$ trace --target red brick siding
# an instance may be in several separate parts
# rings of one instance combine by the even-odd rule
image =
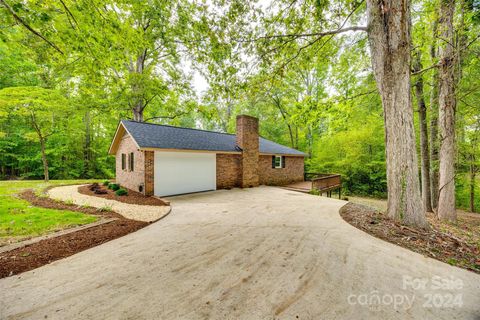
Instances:
[[[283,185],[294,182],[303,181],[304,177],[304,157],[288,156],[285,157],[285,168],[272,168],[272,156],[268,155],[261,155],[259,161],[259,176],[260,184],[269,185]]]
[[[144,194],[149,196],[154,195],[154,151],[144,151],[145,159],[145,187]]]
[[[259,185],[259,173],[258,175],[259,167],[259,146],[258,123],[258,119],[250,116],[242,115],[238,115],[236,122],[236,137],[237,145],[243,150],[242,155],[242,168],[241,172],[242,176],[241,187],[254,187]]]
[[[216,177],[217,189],[237,187],[241,187],[241,181],[242,177],[241,172],[241,166],[242,160],[241,155],[237,154],[216,154]]]
[[[144,155],[143,151],[139,151],[136,146],[132,138],[127,134],[122,138],[116,153],[116,182],[122,186],[135,191],[138,191],[138,187],[140,184],[144,184],[145,178],[144,174],[145,170],[144,163]],[[128,164],[128,155],[130,152],[134,152],[134,171],[129,171]],[[122,153],[126,153],[126,169],[122,171]]]

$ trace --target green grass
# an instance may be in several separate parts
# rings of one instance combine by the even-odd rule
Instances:
[[[74,211],[49,209],[31,206],[27,201],[16,198],[14,195],[19,193],[26,189],[32,189],[39,194],[45,188],[49,186],[56,185],[90,183],[94,181],[90,180],[57,180],[46,183],[42,181],[33,181],[0,181],[0,243],[5,242],[11,238],[20,239],[25,237],[38,236],[57,230],[63,229],[74,226],[86,224],[96,221],[98,218],[93,216]]]

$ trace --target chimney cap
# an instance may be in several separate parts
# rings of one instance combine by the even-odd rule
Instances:
[[[258,120],[258,118],[253,116],[244,114],[240,114],[239,116],[238,114],[236,118],[238,119],[241,118],[249,118],[254,120]]]

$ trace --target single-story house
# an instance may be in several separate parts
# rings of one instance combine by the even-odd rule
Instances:
[[[247,115],[239,115],[236,120],[236,134],[231,134],[194,129],[123,120],[119,123],[108,153],[116,156],[116,182],[125,187],[142,193],[146,195],[165,196],[236,187],[254,187],[260,185],[283,185],[304,180],[304,153],[260,137],[258,119]]]

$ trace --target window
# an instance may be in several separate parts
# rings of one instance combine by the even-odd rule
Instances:
[[[272,168],[285,168],[285,157],[283,156],[272,156]]]
[[[132,151],[129,156],[129,169],[130,171],[134,171],[134,154]]]
[[[275,168],[281,168],[282,166],[282,157],[280,156],[275,156]]]
[[[125,170],[126,168],[126,154],[123,154],[122,152],[121,157],[121,162],[122,170]]]

